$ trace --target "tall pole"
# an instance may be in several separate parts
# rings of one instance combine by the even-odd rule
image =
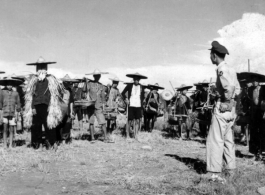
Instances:
[[[248,72],[250,72],[250,59],[248,59]]]

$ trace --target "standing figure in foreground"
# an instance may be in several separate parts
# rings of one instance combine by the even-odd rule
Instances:
[[[253,75],[253,81],[252,79],[253,85],[250,90],[250,120],[250,134],[249,149],[250,153],[254,154],[255,156],[255,160],[257,161],[262,160],[262,152],[264,152],[265,147],[265,120],[264,122],[265,114],[265,87],[261,85],[260,86],[259,79],[260,81],[259,76],[254,77]]]
[[[78,129],[82,132],[84,131],[83,124],[83,111],[82,106],[78,105],[77,106],[74,102],[74,113],[77,117],[78,123]],[[82,96],[83,86],[84,85],[81,81],[80,79],[79,82],[80,83],[74,83],[73,92],[73,97],[75,102],[78,101],[82,100]]]
[[[118,88],[117,88],[119,84],[120,81],[118,77],[116,77],[112,79],[109,80],[112,80],[112,84],[109,89],[107,97],[107,106],[111,111],[112,109],[112,114],[114,114],[114,112],[117,116],[118,108],[118,99],[120,96],[120,92]],[[113,119],[109,118],[107,120],[107,130],[110,135],[113,130],[116,125],[116,120],[111,120]]]
[[[82,97],[86,96],[86,99],[90,100],[95,101],[95,105],[93,106],[88,107],[88,114],[90,127],[91,139],[91,143],[95,142],[94,132],[94,128],[95,116],[96,116],[98,123],[102,128],[104,135],[104,142],[108,142],[107,143],[111,142],[108,138],[107,140],[106,121],[103,112],[106,101],[105,94],[105,86],[100,83],[99,81],[101,77],[101,74],[108,74],[106,73],[98,71],[100,70],[96,70],[92,73],[86,75],[93,75],[94,79],[94,81],[86,82],[83,89],[84,96]]]
[[[7,148],[7,134],[9,128],[9,140],[10,138],[9,144],[9,148],[13,148],[14,129],[16,125],[16,121],[15,112],[20,112],[21,108],[20,100],[19,95],[17,91],[13,91],[12,88],[13,87],[22,83],[22,81],[13,79],[10,77],[7,78],[2,80],[0,80],[1,85],[3,85],[7,86],[7,90],[5,90],[1,91],[0,100],[0,109],[2,113],[1,120],[2,120],[4,125],[3,134],[4,148]]]
[[[125,88],[122,93],[123,98],[126,99],[126,102],[128,106],[128,111],[127,109],[128,115],[126,129],[126,137],[128,140],[129,136],[129,130],[132,125],[133,125],[134,129],[134,135],[135,139],[137,139],[137,135],[139,130],[140,130],[140,119],[141,119],[143,115],[143,111],[144,91],[144,87],[139,83],[140,79],[147,79],[147,77],[139,74],[140,73],[137,73],[133,74],[128,74],[125,76],[132,78],[133,78],[133,83],[129,83]],[[128,96],[126,97],[125,93],[128,93]]]
[[[189,97],[186,95],[188,90],[189,89],[193,87],[191,86],[187,86],[184,84],[183,84],[176,90],[180,92],[179,96],[177,96],[175,104],[175,114],[178,115],[179,115],[178,120],[178,128],[180,140],[184,139],[183,138],[182,134],[185,130],[187,134],[187,139],[190,139],[190,134],[189,136],[190,130],[190,128],[187,122],[189,122],[188,116],[191,112],[191,105]]]
[[[25,127],[30,128],[31,126],[31,140],[33,148],[37,149],[42,147],[42,125],[45,130],[45,144],[47,149],[57,148],[56,139],[56,128],[62,120],[62,111],[60,105],[61,100],[60,95],[64,93],[64,89],[57,79],[53,75],[47,74],[48,64],[52,64],[57,62],[46,62],[41,56],[37,62],[28,64],[26,65],[35,65],[36,67],[37,74],[32,76],[26,86],[25,102],[24,119],[25,123]]]
[[[68,74],[63,78],[61,79],[63,82],[64,87],[65,89],[64,94],[62,94],[63,103],[60,105],[62,105],[63,115],[63,119],[59,126],[58,125],[59,141],[61,141],[67,143],[68,143],[72,140],[71,139],[72,119],[74,118],[73,109],[73,105],[74,101],[73,96],[72,87],[71,87],[74,82],[77,82],[77,80],[71,79]]]
[[[154,124],[157,119],[161,106],[162,102],[161,104],[160,98],[158,92],[159,89],[164,89],[164,88],[159,86],[157,82],[156,84],[152,85],[148,85],[151,91],[150,91],[145,99],[144,103],[145,105],[144,115],[145,129],[146,130],[150,132],[154,129]],[[150,125],[150,120],[151,122],[151,128]]]
[[[209,131],[206,144],[207,156],[207,171],[213,174],[212,175],[211,180],[226,181],[218,175],[222,172],[223,166],[223,161],[226,168],[230,174],[233,174],[233,169],[237,168],[236,167],[235,158],[235,147],[233,134],[232,129],[236,116],[235,109],[235,97],[240,93],[240,88],[236,73],[234,69],[228,66],[224,60],[226,54],[229,54],[227,49],[216,41],[213,41],[210,56],[211,62],[217,66],[216,96],[215,104],[213,110],[213,114]]]

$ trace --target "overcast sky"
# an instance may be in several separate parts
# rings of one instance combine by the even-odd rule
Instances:
[[[183,83],[190,84],[205,79],[209,79],[215,75],[215,67],[210,63],[209,54],[210,42],[215,39],[227,44],[228,51],[231,47],[229,57],[233,59],[233,47],[230,35],[228,44],[224,31],[225,27],[234,28],[234,22],[244,20],[243,14],[259,13],[259,22],[264,24],[265,6],[265,0],[150,0],[44,0],[0,0],[0,68],[8,74],[14,73],[21,74],[25,71],[34,71],[35,69],[24,64],[36,61],[40,56],[49,61],[58,62],[50,68],[59,77],[69,72],[71,76],[80,76],[93,71],[97,68],[103,71],[108,71],[112,74],[103,77],[103,81],[107,82],[108,77],[117,76],[127,81],[125,74],[137,71],[148,76],[149,80],[143,81],[147,84],[156,82],[169,88],[169,79],[176,86]],[[244,25],[249,20],[247,14]],[[236,56],[245,58],[244,54]],[[232,35],[235,37],[239,33]]]

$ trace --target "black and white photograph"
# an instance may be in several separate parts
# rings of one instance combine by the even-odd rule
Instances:
[[[265,0],[7,0],[0,0],[0,195],[265,195]]]

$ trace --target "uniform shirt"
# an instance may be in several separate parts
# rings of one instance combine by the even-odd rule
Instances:
[[[141,93],[141,89],[140,85],[133,85],[131,93],[130,102],[130,107],[141,107],[141,99],[140,97]]]
[[[102,108],[106,101],[105,96],[105,85],[104,87],[101,83],[93,81],[89,81],[84,87],[83,92],[86,92],[87,94],[87,98],[88,100],[92,100],[96,101],[95,104],[95,108]]]
[[[3,110],[3,116],[5,117],[9,116],[14,117],[15,115],[15,109],[17,109],[17,111],[20,111],[21,107],[20,100],[18,92],[14,91],[4,90],[1,92],[0,99],[0,110]]]
[[[220,63],[217,68],[217,73],[216,90],[218,98],[217,101],[226,102],[228,102],[236,96],[234,95],[239,95],[240,91],[240,87],[235,70],[227,65],[225,61],[224,61]]]

